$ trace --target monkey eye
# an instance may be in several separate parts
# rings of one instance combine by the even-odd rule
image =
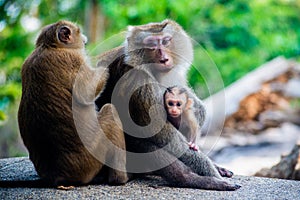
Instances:
[[[150,49],[154,49],[157,45],[157,41],[151,38],[146,38],[143,42],[146,46],[146,47]]]
[[[149,47],[155,47],[156,45],[155,41],[149,41],[146,45]]]
[[[150,50],[151,51],[152,51],[156,50],[156,46],[158,46],[154,43],[148,43],[150,44],[146,44],[146,48]]]
[[[162,45],[166,46],[170,44],[172,38],[170,37],[165,37],[162,41]]]
[[[168,101],[168,106],[174,106],[174,103],[170,101],[169,103]]]
[[[183,104],[181,102],[177,102],[176,106],[179,107]]]

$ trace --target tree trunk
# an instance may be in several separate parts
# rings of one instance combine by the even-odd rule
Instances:
[[[101,7],[98,1],[96,0],[91,0],[87,2],[86,6],[86,10],[85,12],[86,14],[85,30],[87,30],[87,33],[86,33],[89,40],[89,42],[94,43],[101,39],[103,39],[102,38],[104,34],[104,17],[101,11]]]
[[[252,94],[254,94],[261,89],[264,83],[273,79],[286,72],[292,68],[295,64],[295,63],[282,57],[279,57],[261,66],[252,72],[249,73],[245,76],[219,92],[215,94],[204,100],[205,105],[207,110],[207,118],[201,131],[205,134],[216,133],[221,132],[224,124],[225,118],[233,114],[239,109],[240,103],[243,99]]]

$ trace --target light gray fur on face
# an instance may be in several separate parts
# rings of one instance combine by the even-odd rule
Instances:
[[[153,35],[168,35],[172,36],[171,43],[167,50],[171,56],[174,62],[174,66],[168,74],[167,79],[163,73],[159,74],[156,78],[159,82],[167,86],[179,84],[186,84],[186,78],[187,72],[193,60],[193,46],[190,38],[182,28],[182,27],[175,22],[171,20],[167,19],[159,23],[150,23],[145,25],[139,26],[128,26],[125,43],[124,41],[126,55],[125,60],[126,64],[133,65],[139,62],[140,57],[135,58],[129,53],[137,49],[143,49],[144,47],[143,40],[147,37]],[[174,80],[174,78],[170,79],[170,77],[179,77]],[[142,68],[147,68],[147,66],[139,66]],[[158,30],[160,29],[155,27],[161,27],[161,31]]]
[[[193,58],[193,46],[190,38],[184,30],[175,22],[172,22],[177,24],[171,24],[170,23],[165,27],[164,32],[172,35],[172,42],[173,46],[172,53],[176,55],[172,56],[177,60],[177,64],[185,68],[190,68],[188,67],[192,64]]]

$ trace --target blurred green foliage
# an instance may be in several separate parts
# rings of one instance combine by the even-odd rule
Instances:
[[[218,68],[226,86],[261,64],[279,55],[298,58],[300,50],[300,28],[300,17],[299,13],[300,5],[300,0],[255,0],[251,1],[241,0],[206,0],[200,1],[196,0],[182,1],[162,0],[158,4],[156,0],[142,1],[134,1],[98,0],[98,4],[105,19],[105,36],[108,37],[125,29],[128,24],[135,25],[147,23],[151,21],[160,21],[166,18],[172,18],[182,25],[195,41],[203,46]],[[41,25],[52,23],[60,19],[66,19],[74,21],[80,24],[84,24],[88,5],[94,1],[75,0],[77,1],[58,0],[54,1],[46,0],[41,1],[37,0],[33,1],[20,0],[16,1],[0,0],[0,37],[1,45],[0,57],[1,61],[0,76],[0,103],[1,113],[5,113],[7,98],[12,102],[20,98],[20,68],[24,60],[33,49],[36,35],[38,30],[31,32],[26,29],[25,19],[29,17],[37,19]],[[195,69],[190,71],[190,84],[194,86],[205,79]],[[202,47],[195,45],[195,52]],[[197,64],[197,53],[195,53],[195,59]]]
[[[199,45],[195,45],[195,65],[205,68],[214,67],[212,63],[216,64],[226,86],[238,79],[251,70],[265,62],[280,55],[290,58],[299,59],[300,47],[300,0],[200,0],[184,0],[180,1],[170,0],[151,0],[147,1],[129,0],[76,0],[72,1],[66,0],[0,0],[0,112],[0,121],[6,120],[10,109],[20,99],[21,91],[20,68],[25,59],[34,48],[34,41],[41,26],[54,22],[60,19],[67,19],[83,25],[90,19],[90,5],[97,5],[101,11],[101,15],[104,19],[104,38],[109,37],[124,30],[127,25],[137,25],[155,21],[161,21],[166,18],[170,18],[178,22]],[[214,82],[213,78],[209,80],[194,67],[189,74],[189,80],[192,87],[203,85],[208,81]],[[208,91],[203,86],[202,98],[208,96],[209,92],[216,92],[221,88],[217,86],[212,91]],[[201,56],[211,57],[203,62]],[[90,44],[90,48],[96,44]]]

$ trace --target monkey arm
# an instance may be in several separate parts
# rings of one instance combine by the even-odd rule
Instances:
[[[120,46],[113,49],[103,53],[99,55],[97,59],[98,59],[97,67],[105,67],[105,68],[109,66],[112,62],[123,55],[124,55],[124,46]]]
[[[102,68],[98,68],[94,69],[87,66],[84,66],[79,69],[74,80],[74,82],[72,90],[72,94],[76,102],[82,105],[89,105],[94,104],[94,101],[96,97],[100,95],[104,88],[108,78],[108,69]]]
[[[96,86],[97,87],[93,88],[95,92],[93,93],[95,94],[94,97],[95,97],[99,96],[104,89],[107,81],[108,79],[109,74],[108,73],[108,69],[104,69],[104,70],[100,68],[96,68],[95,70],[95,74],[93,75],[93,79],[91,80],[95,80],[94,83],[90,84],[93,85],[91,84],[96,84]]]
[[[151,143],[159,149],[163,148],[167,152],[176,157],[187,166],[191,168],[193,172],[203,175],[220,177],[213,164],[204,154],[192,151],[188,147],[186,138],[169,122],[166,119],[165,109],[163,109],[163,94],[164,88],[161,88],[158,83],[149,84],[153,80],[146,74],[137,70],[132,72],[131,76],[125,77],[126,83],[121,83],[122,87],[120,91],[127,91],[123,94],[129,94],[129,110],[130,116],[134,123],[142,128],[130,131],[137,132],[142,135],[146,135],[149,131],[155,135],[147,138],[147,142]],[[128,115],[128,110],[122,111],[123,105],[121,109],[119,106],[118,112],[119,111],[125,130],[133,127],[124,120],[124,116]],[[137,82],[142,83],[140,87],[136,87],[134,86]],[[121,100],[125,98],[117,98]],[[149,128],[143,128],[147,126]],[[157,105],[159,106],[152,106]]]
[[[187,124],[188,128],[188,134],[187,132],[186,136],[189,142],[191,142],[195,143],[196,141],[197,135],[199,131],[200,127],[199,126],[198,121],[195,115],[194,110],[196,109],[191,108],[183,112],[184,115],[183,118],[184,119],[184,123]]]
[[[198,123],[200,127],[201,128],[205,120],[206,115],[206,111],[205,107],[203,103],[196,95],[192,90],[193,89],[189,88],[187,89],[189,98],[192,98],[193,100],[193,105],[195,112],[194,112],[196,117],[198,121]]]
[[[166,88],[163,88],[144,71],[132,69],[119,80],[114,90],[117,96],[112,95],[112,103],[116,106],[126,134],[126,148],[128,151],[144,153],[160,149],[168,155],[179,159],[176,162],[182,163],[186,168],[191,170],[196,174],[220,178],[220,176],[214,165],[207,156],[199,151],[195,152],[190,150],[186,139],[167,119],[165,110],[163,106],[163,93]],[[165,162],[165,157],[158,154],[158,158],[154,158],[156,162]],[[130,132],[137,135],[127,134]],[[162,170],[167,173],[168,170]]]
[[[158,84],[149,74],[142,70],[135,70],[131,70],[121,78],[116,86],[115,93],[119,95],[117,97],[112,96],[112,102],[117,108],[125,130],[133,132],[140,132],[137,134],[147,135],[149,131],[151,136],[147,137],[147,141],[151,141],[160,147],[166,146],[175,134],[182,140],[182,146],[187,147],[187,142],[185,138],[171,123],[167,121],[167,117],[163,102],[163,93],[165,89]]]

